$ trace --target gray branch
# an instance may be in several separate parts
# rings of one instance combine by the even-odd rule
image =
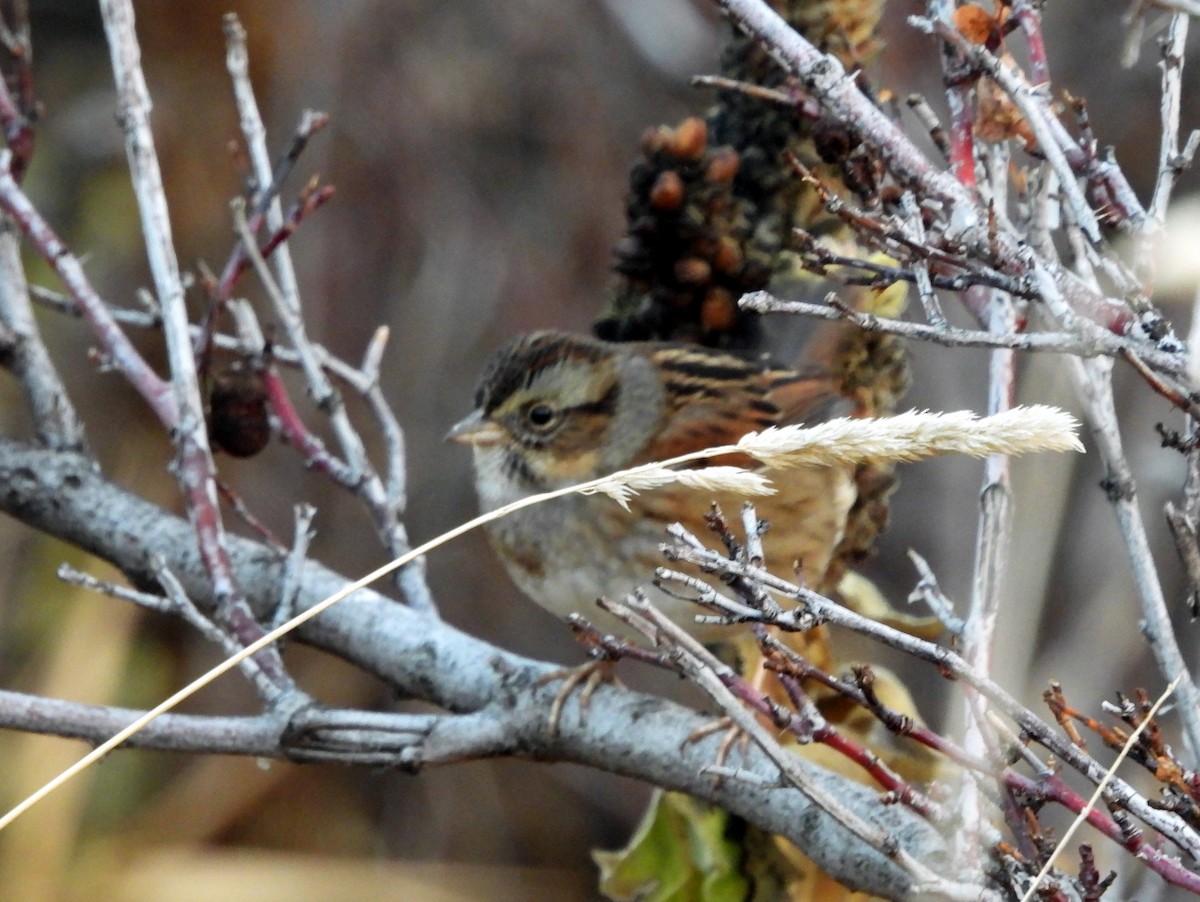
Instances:
[[[889,898],[904,898],[913,879],[890,860],[856,839],[797,789],[778,787],[779,770],[755,747],[734,755],[729,764],[763,777],[763,783],[712,779],[704,770],[715,761],[719,736],[690,741],[691,735],[712,719],[662,699],[607,685],[596,690],[582,719],[575,696],[569,699],[556,732],[546,718],[558,687],[538,680],[556,667],[503,651],[371,590],[361,590],[299,630],[299,639],[342,657],[387,681],[404,695],[438,704],[449,713],[407,722],[414,730],[393,761],[409,769],[494,754],[574,762],[686,792],[729,810],[757,826],[792,840],[829,874],[852,887]],[[83,455],[47,452],[0,438],[0,509],[37,529],[65,539],[116,565],[139,586],[155,587],[153,556],[161,555],[190,597],[201,607],[212,606],[211,581],[196,550],[194,533],[187,523],[105,480],[92,461]],[[296,725],[272,720],[224,718],[202,721],[171,714],[138,738],[144,745],[297,758],[289,738]],[[803,762],[798,765],[856,815],[885,831],[908,855],[931,868],[945,871],[944,844],[933,828],[910,811],[883,803],[878,792]],[[135,712],[72,706],[8,694],[0,696],[0,724],[102,741],[129,721]],[[230,535],[229,551],[234,573],[260,617],[276,603],[286,563],[272,548]],[[308,607],[343,586],[349,580],[311,560],[301,564],[297,608]]]

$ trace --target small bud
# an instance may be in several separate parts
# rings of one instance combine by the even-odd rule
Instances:
[[[706,283],[711,278],[711,266],[705,261],[695,257],[689,257],[677,261],[674,268],[675,277],[681,283],[691,285],[700,285]]]
[[[715,150],[706,168],[705,177],[707,181],[714,183],[725,183],[732,182],[738,171],[740,164],[740,158],[737,152],[730,148],[720,148]]]
[[[649,193],[650,204],[654,209],[664,212],[673,212],[679,209],[683,202],[685,194],[685,186],[679,175],[672,170],[663,170],[656,179]]]
[[[733,297],[727,290],[719,288],[713,288],[705,296],[701,306],[700,317],[701,325],[706,331],[715,332],[724,332],[732,328],[736,320],[737,309]]]
[[[675,130],[666,149],[672,155],[682,160],[691,161],[698,161],[703,155],[707,141],[707,127],[704,121],[697,117],[688,117]]]
[[[721,239],[712,257],[712,264],[715,270],[723,274],[734,274],[742,268],[744,260],[741,248],[736,240],[726,236]]]
[[[672,131],[664,125],[646,129],[643,133],[641,141],[641,147],[644,155],[649,158],[662,151],[666,148],[672,137]]]

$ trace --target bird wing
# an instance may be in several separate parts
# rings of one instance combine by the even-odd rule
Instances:
[[[845,402],[837,392],[833,376],[822,370],[799,371],[776,368],[761,360],[749,360],[704,349],[663,346],[651,352],[652,359],[663,375],[666,404],[663,431],[645,448],[635,464],[662,460],[710,447],[737,442],[745,434],[774,426],[827,419]],[[753,466],[753,462],[741,455],[727,455],[696,464],[700,466],[713,464]]]

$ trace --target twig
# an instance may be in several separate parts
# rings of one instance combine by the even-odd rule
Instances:
[[[409,546],[407,533],[401,520],[404,492],[388,491],[372,468],[361,438],[351,423],[339,392],[325,375],[318,352],[308,338],[303,320],[295,274],[286,245],[281,245],[273,258],[276,277],[272,278],[245,222],[243,204],[234,204],[235,220],[245,253],[252,262],[295,351],[315,402],[329,419],[347,466],[353,473],[358,492],[370,511],[377,531],[390,554],[400,556]],[[245,33],[233,14],[226,16],[227,62],[256,179],[262,186],[273,183],[261,119],[248,78]],[[398,584],[411,605],[434,617],[436,606],[424,580],[423,564],[419,563],[398,575]],[[402,432],[392,417],[382,422],[390,434],[389,449],[393,454],[404,446],[395,440]],[[273,199],[267,210],[267,223],[276,229],[283,223],[277,199]],[[403,465],[392,457],[391,487],[404,485],[394,474],[395,467]],[[377,413],[383,405],[383,397],[376,392],[370,404]]]
[[[950,113],[949,157],[952,169],[959,182],[969,188],[976,188],[974,127],[971,89],[958,78],[955,70],[962,65],[948,42],[941,42],[939,49],[943,80],[946,86],[945,96]],[[928,8],[930,17],[951,23],[954,5],[948,0],[929,0]]]
[[[1180,679],[1179,688],[1181,699],[1178,708],[1189,752],[1194,760],[1200,757],[1200,693],[1191,677],[1177,642],[1140,511],[1137,504],[1133,475],[1123,451],[1112,393],[1111,376],[1111,361],[1091,362],[1072,360],[1076,382],[1087,402],[1087,415],[1106,470],[1105,486],[1125,543],[1142,607],[1143,620],[1142,631],[1162,675],[1169,680]]]
[[[764,291],[745,294],[739,304],[747,310],[801,314],[828,320],[844,320],[866,330],[925,340],[948,347],[1007,348],[1026,351],[1059,353],[1087,357],[1102,355],[1113,357],[1120,356],[1126,347],[1136,347],[1139,358],[1156,368],[1175,376],[1183,375],[1183,365],[1177,354],[1158,350],[1149,343],[1132,338],[1123,338],[1105,330],[1096,329],[1083,334],[1076,332],[1038,332],[999,334],[950,326],[944,328],[880,317],[854,310],[843,305],[824,305],[782,300]]]
[[[205,616],[193,603],[178,579],[161,556],[152,556],[150,563],[170,605],[173,613],[181,618],[227,655],[236,654],[241,650],[236,639]],[[267,704],[275,704],[279,695],[278,686],[269,674],[265,672],[254,657],[247,657],[240,662],[240,668]]]
[[[988,457],[980,498],[980,517],[978,521],[971,601],[962,635],[962,657],[976,673],[986,676],[992,672],[993,640],[1001,605],[1012,534],[1012,497],[1009,457],[997,454]],[[972,781],[966,785],[961,801],[964,830],[957,843],[960,856],[974,861],[977,870],[984,870],[984,862],[979,858],[983,845],[981,839],[987,819],[979,787]],[[990,354],[988,405],[990,415],[1012,409],[1015,395],[1015,352],[1011,349],[999,349]],[[986,702],[969,691],[965,695],[965,729],[962,741],[966,752],[997,757],[986,718]],[[1019,331],[1019,323],[1012,300],[993,291],[989,306],[990,330],[1002,334]]]
[[[323,366],[330,375],[361,393],[370,391],[371,380],[360,370],[332,355],[323,346],[315,345]],[[32,300],[53,311],[75,317],[84,317],[84,308],[72,297],[34,284],[30,289]],[[115,323],[139,328],[154,329],[161,327],[161,318],[156,312],[106,305],[108,314]],[[252,356],[262,350],[261,336],[249,345],[244,337],[217,332],[213,334],[212,341],[216,347]],[[271,346],[271,360],[292,368],[300,368],[299,355],[289,347]],[[190,332],[194,344],[199,340],[201,326],[192,326]],[[230,301],[230,310],[236,311],[237,298]],[[373,335],[371,347],[379,340]]]
[[[1124,334],[1134,317],[1127,303],[1114,303],[1100,292],[1061,267],[1051,267],[1048,260],[1035,260],[1009,223],[1001,223],[993,233],[988,230],[988,218],[976,195],[951,175],[932,165],[892,120],[867,97],[837,59],[818,50],[793,29],[762,0],[712,0],[739,28],[757,40],[802,86],[820,105],[824,114],[836,120],[853,123],[865,146],[874,152],[898,182],[914,191],[931,208],[940,207],[942,222],[939,227],[943,242],[962,245],[985,260],[995,260],[1005,273],[1022,278],[1039,279],[1038,268],[1053,279],[1060,296],[1072,306],[1099,320],[1105,328]]]
[[[1150,290],[1157,267],[1156,254],[1172,192],[1182,167],[1191,159],[1180,154],[1179,145],[1180,118],[1182,105],[1182,80],[1189,23],[1189,15],[1177,11],[1172,15],[1166,38],[1162,45],[1161,107],[1160,112],[1161,130],[1158,165],[1153,195],[1139,238],[1137,267]]]
[[[650,623],[648,638],[664,637],[675,651],[675,658],[683,669],[768,756],[788,782],[814,801],[819,808],[862,842],[901,865],[915,880],[914,894],[940,894],[948,899],[967,901],[1000,898],[980,886],[962,883],[936,874],[895,844],[887,833],[861,819],[812,780],[797,758],[783,749],[771,734],[742,704],[720,677],[729,671],[697,641],[643,598],[635,595],[627,598],[623,605]],[[618,606],[610,609],[618,613]]]
[[[1186,159],[1181,158],[1179,144],[1180,117],[1182,104],[1182,79],[1189,26],[1189,15],[1178,12],[1172,15],[1167,35],[1162,45],[1161,129],[1158,168],[1153,196],[1149,208],[1149,217],[1159,228],[1164,221],[1174,184]]]
[[[1192,617],[1200,616],[1200,534],[1193,518],[1169,501],[1165,509],[1166,519],[1187,578],[1187,604]]]
[[[236,516],[259,536],[263,542],[277,549],[281,554],[286,552],[286,547],[268,526],[252,512],[234,488],[218,478],[217,487],[219,495],[232,510]]]
[[[838,121],[853,122],[865,141],[879,152],[886,165],[905,183],[913,183],[921,197],[943,202],[950,208],[951,234],[964,236],[983,225],[977,205],[967,188],[953,177],[934,167],[887,116],[866,97],[834,56],[820,51],[793,29],[762,0],[713,0],[738,28],[755,38],[821,105],[826,114]]]
[[[332,186],[308,185],[301,193],[299,198],[288,211],[282,224],[259,245],[259,253],[267,259],[295,233],[302,221],[330,200],[334,194]],[[216,301],[220,303],[230,298],[238,279],[251,265],[242,242],[237,240],[219,279],[215,281],[213,291]],[[266,215],[257,213],[248,217],[248,229],[252,234],[257,233],[259,225]]]
[[[724,76],[714,75],[692,76],[691,83],[692,87],[703,87],[726,91],[734,91],[753,98],[797,109],[803,115],[806,111],[811,119],[817,116],[815,106],[809,102],[806,110],[806,98],[798,92],[790,92],[735,80]]]
[[[148,610],[161,614],[176,615],[178,611],[170,600],[163,596],[140,591],[114,583],[99,579],[91,574],[64,563],[57,568],[56,575],[63,582],[103,594],[116,599],[133,603]]]
[[[1200,3],[1195,0],[1150,0],[1150,4],[1161,9],[1178,12],[1191,16],[1200,16]]]
[[[54,270],[75,301],[76,309],[89,323],[108,360],[124,376],[146,401],[163,425],[173,429],[178,421],[177,406],[169,385],[155,373],[129,340],[104,302],[95,291],[85,275],[79,261],[68,249],[36,209],[9,172],[4,153],[0,151],[0,206],[16,223],[50,267]]]
[[[913,263],[914,278],[920,300],[929,324],[935,328],[945,328],[948,324],[932,286],[928,263],[919,258]],[[926,237],[921,213],[911,192],[906,190],[901,196],[900,209],[912,238],[917,245],[925,245]]]
[[[1006,92],[1023,115],[1038,144],[1038,148],[1045,156],[1060,178],[1068,205],[1080,226],[1093,244],[1099,244],[1102,240],[1099,224],[1075,178],[1071,167],[1048,121],[1050,114],[1045,110],[1044,103],[1020,74],[982,46],[971,43],[951,25],[941,20],[932,20],[914,16],[909,19],[911,24],[948,42],[974,67],[994,79]]]
[[[399,513],[407,507],[406,445],[404,434],[392,408],[384,396],[380,380],[382,358],[390,336],[390,330],[385,326],[380,326],[376,330],[368,344],[358,371],[363,379],[355,388],[364,396],[384,438],[387,464],[385,484],[389,508]]]
[[[3,130],[6,145],[13,155],[10,167],[15,180],[20,183],[32,159],[36,135],[33,125],[37,106],[33,91],[32,53],[26,7],[22,3],[17,12],[18,21],[12,29],[3,23],[5,46],[15,63],[16,71],[15,78],[19,93],[15,99],[11,93],[6,79],[0,76],[0,126]]]
[[[1034,87],[1048,96],[1051,82],[1048,59],[1043,34],[1040,7],[1030,0],[1014,0],[1012,7],[1012,14],[1025,34],[1033,76]]]
[[[961,636],[964,628],[964,621],[956,615],[953,604],[943,593],[932,569],[924,558],[914,550],[910,549],[907,554],[920,575],[920,579],[908,597],[908,602],[924,601],[934,615],[951,635],[957,637]]]
[[[259,371],[271,407],[284,440],[293,445],[303,456],[307,465],[329,476],[342,486],[354,490],[361,484],[361,474],[350,467],[341,459],[328,450],[322,440],[309,430],[292,402],[290,394],[279,373],[268,366]]]
[[[1057,857],[1092,811],[1110,783],[1114,779],[1116,771],[1154,716],[1178,686],[1183,677],[1182,675],[1172,680],[1150,709],[1145,718],[1130,735],[1103,779],[1096,787],[1091,797],[1059,841],[1056,847],[1022,897],[1021,902],[1029,902],[1048,873]]]
[[[944,128],[934,112],[922,95],[914,93],[909,95],[906,99],[906,103],[916,116],[923,128],[927,131],[934,146],[945,156],[949,159],[951,147]]]
[[[0,226],[0,323],[5,326],[11,339],[11,348],[5,356],[5,364],[19,380],[32,416],[39,440],[48,447],[57,450],[81,450],[85,443],[84,427],[42,339],[32,308],[17,236],[11,223],[6,219]]]
[[[167,206],[149,122],[150,99],[141,67],[131,0],[102,0],[101,8],[112,61],[131,177],[140,213],[150,269],[154,277],[172,375],[170,389],[174,402],[174,419],[169,425],[178,450],[177,473],[190,518],[196,530],[199,551],[213,577],[218,617],[244,645],[263,635],[233,577],[217,495],[215,469],[209,447],[195,361],[190,341],[183,287],[173,246]],[[284,693],[289,690],[290,680],[280,658],[272,650],[259,663]]]
[[[1104,768],[1062,738],[991,679],[975,672],[959,654],[930,642],[906,634],[856,613],[816,593],[783,580],[763,570],[731,560],[711,550],[699,551],[687,546],[678,546],[679,558],[713,570],[759,581],[768,589],[799,601],[799,606],[776,615],[758,614],[759,621],[789,630],[809,629],[813,618],[848,629],[931,664],[971,686],[1018,724],[1024,732],[1095,784],[1104,777]],[[1200,857],[1200,834],[1178,816],[1157,810],[1123,781],[1117,779],[1110,785],[1120,804],[1190,854]]]
[[[293,542],[285,561],[280,588],[280,596],[275,614],[271,621],[272,628],[278,627],[294,616],[300,591],[300,581],[304,563],[307,557],[309,546],[315,534],[312,529],[312,523],[316,513],[316,507],[305,504],[295,506],[294,515],[295,522]]]

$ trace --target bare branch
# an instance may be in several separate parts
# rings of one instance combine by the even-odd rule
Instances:
[[[142,223],[150,268],[154,277],[172,375],[171,382],[175,419],[170,424],[178,451],[177,472],[192,523],[196,529],[199,546],[214,582],[218,616],[245,645],[255,640],[262,632],[249,612],[241,590],[233,577],[217,495],[215,470],[209,445],[181,278],[173,245],[169,215],[149,122],[150,98],[142,71],[131,0],[102,0],[101,6],[117,89],[120,119],[125,133],[127,156]],[[268,649],[259,663],[284,692],[291,683],[278,653]]]
[[[254,265],[295,350],[315,403],[328,417],[359,496],[367,507],[385,547],[394,558],[402,555],[409,549],[408,535],[401,519],[405,498],[403,477],[396,474],[402,467],[403,442],[401,429],[376,388],[366,394],[388,437],[390,456],[389,488],[384,485],[368,459],[362,439],[352,425],[339,392],[325,374],[319,352],[308,337],[302,316],[298,286],[287,248],[281,245],[273,256],[275,278],[271,276],[238,207],[235,214],[244,252]],[[256,180],[262,187],[276,183],[266,146],[265,132],[249,80],[245,33],[234,14],[226,16],[227,62]],[[396,579],[411,606],[435,617],[435,602],[425,582],[423,562],[418,561],[399,572]],[[283,223],[278,200],[273,198],[267,210],[267,224],[276,229]],[[309,129],[303,122],[299,132],[306,135]],[[301,145],[293,144],[295,154]]]

